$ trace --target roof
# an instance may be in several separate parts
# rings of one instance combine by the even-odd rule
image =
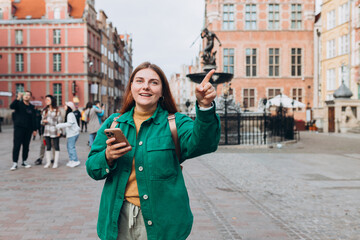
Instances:
[[[82,18],[85,7],[85,4],[86,0],[68,0],[68,2],[70,5],[72,9],[70,15],[71,16],[74,18]]]
[[[12,0],[13,5],[17,8],[16,9],[15,16],[19,19],[24,19],[28,16],[31,16],[32,19],[38,19],[45,15],[45,0],[20,0],[22,1],[16,3]]]
[[[46,7],[45,0],[20,0],[19,2],[15,2],[15,0],[11,0],[13,5],[17,8],[16,9],[15,16],[19,19],[24,19],[28,16],[31,16],[32,19],[39,19],[46,15]],[[68,0],[68,4],[72,7],[71,8],[70,16],[74,18],[82,18],[85,7],[86,0]]]

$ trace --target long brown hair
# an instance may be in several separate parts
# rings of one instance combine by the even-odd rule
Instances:
[[[173,113],[178,112],[174,99],[171,93],[168,81],[164,73],[161,69],[161,68],[156,65],[149,62],[145,62],[141,64],[132,72],[125,91],[125,94],[123,98],[123,105],[120,111],[118,111],[122,114],[132,109],[133,106],[135,106],[135,102],[133,97],[131,93],[131,85],[137,72],[138,72],[143,69],[149,68],[156,72],[160,78],[160,79],[162,83],[162,91],[163,97],[161,97],[159,101],[162,108],[166,110],[170,113]]]

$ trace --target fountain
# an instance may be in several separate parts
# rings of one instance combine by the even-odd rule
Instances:
[[[202,56],[204,66],[203,67],[203,72],[197,73],[187,74],[186,76],[192,81],[196,83],[200,84],[206,75],[210,70],[215,69],[217,68],[216,63],[216,57],[215,59],[216,51],[212,53],[212,50],[214,46],[214,41],[216,38],[219,43],[219,46],[221,46],[221,43],[215,33],[211,32],[206,28],[202,31],[201,35],[201,38],[206,38],[207,42],[206,46],[204,50],[204,54]],[[215,85],[215,87],[219,84],[228,82],[232,80],[233,76],[233,74],[229,73],[219,72],[215,72],[212,77],[210,81],[211,84]]]

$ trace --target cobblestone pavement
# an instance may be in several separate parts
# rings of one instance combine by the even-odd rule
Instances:
[[[194,216],[193,231],[188,239],[193,240],[223,240],[236,239],[253,240],[322,239],[326,240],[345,239],[356,240],[360,238],[360,158],[360,135],[331,135],[311,133],[302,133],[300,143],[284,145],[280,148],[245,148],[237,146],[219,147],[217,152],[184,162],[184,173]],[[33,166],[29,169],[20,168],[11,172],[12,129],[6,126],[0,134],[0,214],[0,239],[97,239],[96,230],[97,214],[103,181],[96,182],[87,176],[84,163],[89,149],[86,145],[88,134],[81,134],[77,146],[78,153],[82,163],[79,167],[72,169],[65,167],[67,159],[65,139],[61,139],[60,165],[58,169],[45,169],[41,166]],[[31,141],[29,162],[33,163],[38,156],[40,144],[40,140]]]

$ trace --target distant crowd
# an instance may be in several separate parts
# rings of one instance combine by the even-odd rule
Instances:
[[[29,147],[31,138],[35,139],[36,135],[40,137],[42,144],[40,145],[39,156],[34,162],[35,165],[42,165],[45,158],[44,168],[58,168],[59,164],[60,152],[59,142],[62,137],[66,138],[67,142],[68,161],[66,166],[72,168],[76,167],[80,165],[76,150],[76,142],[81,132],[89,132],[89,148],[93,143],[97,132],[101,125],[104,114],[104,106],[98,101],[93,102],[88,102],[84,108],[80,111],[77,105],[72,102],[65,102],[64,106],[65,114],[62,113],[56,103],[56,99],[51,95],[45,95],[45,108],[33,106],[30,101],[32,95],[30,91],[22,92],[18,93],[16,99],[10,104],[10,108],[14,110],[12,117],[14,124],[14,133],[12,157],[13,164],[10,170],[14,171],[19,167],[18,162],[20,150],[22,146],[22,165],[25,169],[32,167],[28,160]]]

